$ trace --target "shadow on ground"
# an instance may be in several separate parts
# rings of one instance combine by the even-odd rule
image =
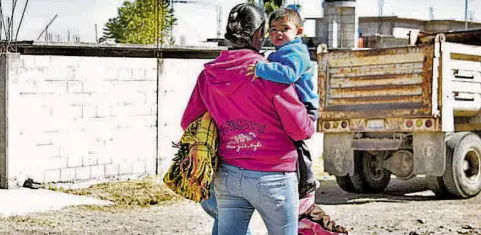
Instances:
[[[446,200],[435,196],[433,192],[428,189],[424,177],[416,177],[406,181],[393,178],[384,193],[380,194],[355,194],[346,192],[339,188],[335,180],[331,180],[321,181],[321,187],[316,192],[316,204],[332,205],[351,204],[361,204],[375,202],[404,203],[411,201],[423,201]]]

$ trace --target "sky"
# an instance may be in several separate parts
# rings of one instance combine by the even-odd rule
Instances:
[[[45,27],[56,14],[59,15],[48,30],[54,35],[58,35],[66,41],[69,30],[71,35],[76,34],[80,36],[81,41],[95,42],[95,24],[97,24],[97,32],[101,37],[103,27],[108,19],[116,16],[118,7],[126,0],[30,0],[19,34],[18,40],[36,40]],[[217,37],[217,10],[221,9],[222,14],[221,21],[221,35],[223,35],[228,12],[235,5],[246,0],[195,0],[199,3],[182,4],[178,3],[174,4],[175,17],[179,20],[173,31],[177,41],[182,36],[188,44]],[[429,19],[429,8],[433,7],[435,19],[449,19],[464,20],[464,0],[384,0],[383,15],[395,16],[422,19]],[[303,6],[302,16],[307,17],[322,17],[322,0],[288,0],[287,3],[297,3]],[[378,16],[378,0],[357,0],[358,12],[360,16]],[[474,20],[481,20],[481,0],[468,0],[469,10],[474,12]],[[26,0],[17,0],[17,7],[14,16],[14,24],[17,29]],[[3,16],[11,16],[11,5],[14,0],[0,0],[2,4]]]

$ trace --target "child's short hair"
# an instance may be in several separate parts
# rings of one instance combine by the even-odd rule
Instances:
[[[269,17],[269,25],[274,21],[287,18],[287,20],[293,23],[298,27],[302,27],[302,21],[300,15],[296,10],[288,8],[282,8],[273,12]]]

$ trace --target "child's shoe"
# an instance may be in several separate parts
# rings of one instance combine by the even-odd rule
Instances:
[[[315,191],[320,188],[320,183],[318,180],[314,180],[314,182],[309,183],[301,185],[299,185],[299,198],[303,198],[307,196],[309,194]]]
[[[300,216],[299,225],[299,234],[306,235],[347,235],[348,233],[347,229],[342,226],[338,225],[333,221],[330,218],[320,207],[319,205],[314,204],[312,207]]]

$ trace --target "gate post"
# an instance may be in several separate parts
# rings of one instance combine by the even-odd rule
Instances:
[[[7,97],[8,71],[8,67],[7,62],[8,54],[0,54],[0,189],[8,189],[8,167],[7,130],[7,111],[8,105]]]

